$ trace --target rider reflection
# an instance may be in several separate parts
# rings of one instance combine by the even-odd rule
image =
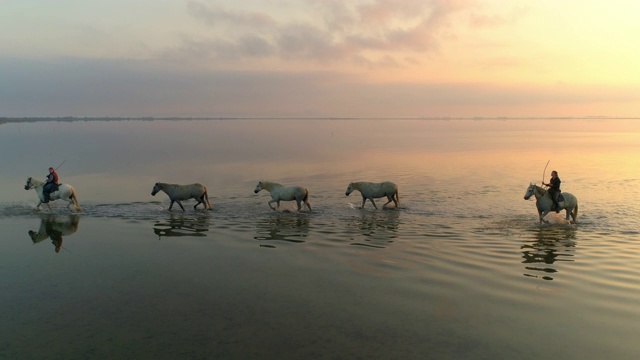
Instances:
[[[41,222],[38,231],[30,230],[28,233],[31,239],[34,244],[38,243],[51,238],[55,253],[59,253],[62,248],[63,240],[63,235],[67,236],[71,235],[77,231],[79,223],[79,216],[75,215],[61,216],[57,216],[51,214],[41,217]]]
[[[525,276],[532,277],[541,278],[545,280],[551,280],[555,279],[551,275],[558,272],[558,262],[574,261],[573,257],[576,245],[575,240],[576,236],[575,229],[570,227],[539,228],[535,231],[535,235],[533,239],[524,243],[521,247],[523,260],[522,263],[526,264],[525,269],[529,271]]]
[[[62,236],[62,232],[54,228],[54,223],[50,222],[46,224],[46,232],[49,237],[52,241],[52,243],[55,247],[55,252],[57,253],[61,250],[63,240]]]

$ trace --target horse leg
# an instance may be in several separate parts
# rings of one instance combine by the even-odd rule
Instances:
[[[278,208],[279,206],[279,201],[278,201],[274,199],[272,199],[272,200],[268,202],[269,207],[273,210],[275,211],[277,209],[273,207],[272,204],[272,203],[277,202],[278,202]]]
[[[173,200],[171,200],[170,205],[168,209],[169,210],[171,210],[173,205],[175,201]]]
[[[296,199],[297,207],[297,211],[300,211],[302,207],[301,206],[301,200]]]
[[[200,198],[194,196],[193,198],[196,200],[196,203],[193,208],[194,208],[195,211],[197,207],[197,206],[201,204],[202,203],[204,208],[206,209],[206,205],[204,203],[201,196]]]
[[[366,202],[366,199],[363,195],[362,199],[362,203],[361,207],[363,210]]]
[[[373,199],[373,198],[368,199],[370,200],[370,201],[373,205],[375,209],[378,209]]]
[[[545,210],[540,213],[540,223],[550,223],[547,221],[543,219],[549,214],[550,210]]]
[[[176,202],[180,207],[183,211],[185,211],[184,207],[182,206],[184,205],[182,205],[180,200],[176,200]]]
[[[397,203],[395,203],[395,199],[393,199],[393,195],[387,195],[387,197],[388,201],[383,205],[383,208],[387,206],[387,205],[393,201],[396,205],[397,208]]]

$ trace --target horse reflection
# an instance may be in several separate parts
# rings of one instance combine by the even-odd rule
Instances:
[[[185,236],[192,237],[204,237],[208,231],[209,223],[209,219],[206,217],[191,217],[179,215],[172,215],[169,218],[163,221],[157,221],[154,226],[154,232],[160,240],[163,237],[181,237]]]
[[[258,220],[256,224],[256,234],[254,237],[255,240],[264,241],[285,241],[295,243],[299,243],[304,242],[308,235],[310,227],[309,224],[309,215],[302,213],[279,213]],[[265,247],[276,247],[267,243],[259,245]]]
[[[79,215],[59,215],[47,214],[41,216],[40,226],[38,230],[39,231],[29,230],[28,233],[33,243],[38,243],[50,238],[55,248],[55,252],[58,253],[62,247],[63,240],[63,236],[68,236],[73,234],[78,230],[79,222]]]
[[[400,221],[400,212],[396,211],[389,211],[375,212],[363,211],[359,218],[353,220],[348,223],[348,228],[352,231],[357,231],[357,235],[352,238],[357,241],[353,241],[351,245],[383,248],[394,242],[397,237],[398,229]]]
[[[557,262],[575,261],[573,259],[576,246],[575,240],[576,236],[575,228],[568,226],[553,226],[533,229],[533,239],[524,243],[521,247],[523,255],[523,264],[529,264],[524,268],[532,273],[524,273],[524,276],[540,278],[546,280],[554,280],[552,275],[558,272],[558,266],[553,264]]]

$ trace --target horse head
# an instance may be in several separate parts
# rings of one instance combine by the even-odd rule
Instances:
[[[25,186],[24,187],[25,190],[29,190],[33,187],[32,182],[32,177],[29,177],[26,182]]]
[[[159,183],[155,183],[151,193],[152,196],[154,196],[160,191],[160,187]]]
[[[524,197],[525,200],[529,200],[530,197],[534,195],[536,187],[535,183],[532,182],[527,189],[525,194]]]
[[[351,192],[352,193],[354,189],[353,188],[353,183],[350,183],[347,188],[345,194],[347,196],[349,196]]]
[[[259,182],[255,188],[254,191],[254,193],[258,193],[259,192],[263,189],[262,185],[262,181],[259,181]]]

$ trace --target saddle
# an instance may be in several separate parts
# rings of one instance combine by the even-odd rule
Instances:
[[[556,211],[556,213],[559,212],[560,208],[560,204],[565,200],[561,192],[557,196],[557,202],[558,206],[557,206],[554,204],[552,204],[551,209]]]

